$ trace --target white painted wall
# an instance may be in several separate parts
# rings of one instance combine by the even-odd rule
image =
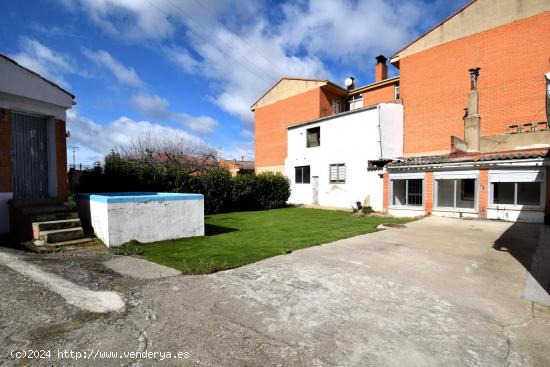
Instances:
[[[0,108],[9,109],[13,111],[40,115],[45,116],[49,116],[66,121],[66,108],[32,99],[25,97],[7,94],[0,91]]]
[[[133,239],[145,243],[173,239],[188,237],[203,236],[205,232],[204,221],[204,199],[164,201],[133,202],[115,203],[100,202],[79,197],[79,213],[84,226],[92,226],[95,235],[99,238],[108,246],[118,246]]]
[[[0,56],[0,73],[2,82],[0,84],[0,92],[35,100],[62,107],[65,109],[72,107],[73,100],[71,96],[52,85],[36,75],[24,69],[10,61]]]
[[[313,204],[313,177],[317,175],[319,183],[318,194],[320,206],[349,208],[357,202],[368,203],[377,211],[382,211],[383,184],[382,171],[367,172],[368,161],[382,158],[396,158],[402,156],[403,136],[402,120],[403,109],[401,104],[381,104],[374,108],[358,110],[348,114],[293,128],[288,130],[288,153],[285,162],[285,174],[291,179],[291,195],[289,202],[295,204]],[[336,163],[346,163],[346,182],[342,184],[330,184],[329,179],[329,166]],[[311,184],[295,184],[294,166],[310,166]],[[306,130],[320,125],[321,143],[319,147],[307,148],[306,141]]]
[[[13,198],[13,192],[0,192],[0,234],[9,232],[10,226],[8,201]]]

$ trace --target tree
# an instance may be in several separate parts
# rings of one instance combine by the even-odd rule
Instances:
[[[174,137],[162,137],[145,134],[131,141],[127,144],[118,146],[114,151],[126,160],[150,166],[164,167],[168,169],[173,169],[182,170],[188,174],[198,174],[219,166],[219,152],[214,148],[204,142],[180,136]]]

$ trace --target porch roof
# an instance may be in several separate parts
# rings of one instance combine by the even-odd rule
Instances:
[[[454,152],[444,155],[439,155],[412,157],[400,160],[397,160],[387,165],[389,169],[409,168],[412,166],[422,166],[441,165],[453,163],[472,162],[483,162],[509,160],[531,159],[538,158],[550,158],[550,150],[547,148],[539,149],[533,149],[517,150],[497,152]]]

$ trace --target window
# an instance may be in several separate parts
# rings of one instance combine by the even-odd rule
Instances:
[[[393,206],[423,206],[423,179],[391,179],[392,187],[392,200],[391,202]]]
[[[335,114],[340,113],[341,111],[341,102],[338,100],[332,100],[332,113]]]
[[[355,95],[351,97],[348,101],[348,110],[354,110],[363,107],[363,100],[362,95],[358,94],[360,95]]]
[[[295,183],[298,184],[309,184],[310,182],[310,166],[297,166],[299,167],[295,167]]]
[[[345,183],[346,177],[346,169],[345,164],[341,163],[343,164],[330,164],[329,174],[330,182],[331,183]]]
[[[306,141],[307,148],[320,146],[320,127],[315,127],[306,130],[307,136],[307,143]]]
[[[511,205],[541,206],[541,192],[543,184],[542,182],[491,182],[492,194],[492,204]]]
[[[399,83],[396,83],[395,86],[394,92],[394,96],[396,100],[399,99],[400,99],[400,87]]]
[[[475,209],[476,183],[476,178],[468,178],[466,179],[436,179],[436,186],[437,193],[436,198],[436,206],[442,208],[450,208],[471,209]]]

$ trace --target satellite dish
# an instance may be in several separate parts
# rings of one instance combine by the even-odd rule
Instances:
[[[345,82],[345,86],[347,87],[350,87],[353,83],[353,79],[351,78],[346,78],[344,84]]]

